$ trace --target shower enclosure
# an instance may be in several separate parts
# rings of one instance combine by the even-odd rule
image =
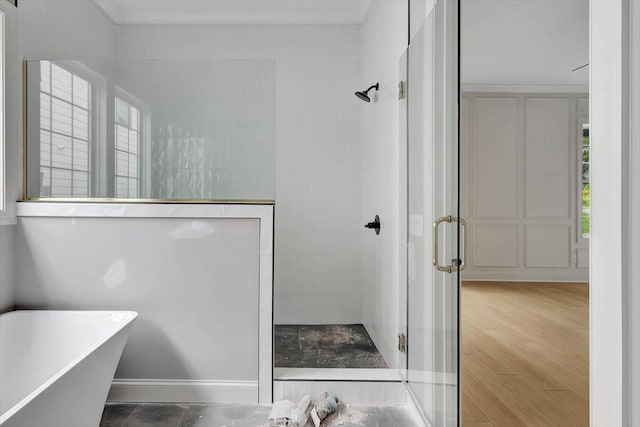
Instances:
[[[389,337],[397,343],[390,353],[387,339],[378,333],[378,325],[366,321],[355,324],[328,323],[284,324],[278,322],[278,273],[276,269],[275,379],[290,381],[300,380],[395,381],[406,384],[411,398],[427,422],[439,426],[457,425],[459,421],[459,383],[458,344],[459,271],[465,267],[466,224],[459,216],[458,99],[458,0],[439,0],[411,39],[407,49],[400,59],[400,177],[399,234],[397,244],[400,274],[397,282],[391,281],[386,286],[393,287],[399,307],[390,307],[386,300],[380,310],[398,312],[398,318],[382,317],[397,326],[397,336]],[[370,273],[365,271],[362,286],[362,302],[366,305]],[[361,230],[364,245],[373,244],[375,236],[372,230]],[[381,236],[389,232],[387,218],[382,217]],[[376,212],[371,212],[357,227],[372,220]],[[372,101],[370,95],[361,91],[360,99]],[[375,108],[375,103],[362,104],[362,108]],[[378,259],[382,263],[391,261],[387,259]]]

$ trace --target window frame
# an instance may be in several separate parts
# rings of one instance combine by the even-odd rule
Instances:
[[[87,174],[86,195],[79,198],[85,198],[91,196],[95,172],[92,160],[94,156],[93,151],[95,147],[94,130],[94,87],[93,81],[75,68],[56,61],[40,61],[40,70],[42,74],[42,62],[48,62],[50,74],[49,79],[50,91],[46,92],[40,87],[39,91],[40,101],[43,93],[51,98],[51,106],[49,110],[51,125],[48,130],[42,127],[42,103],[39,104],[40,115],[38,124],[40,133],[49,131],[52,147],[54,134],[68,138],[71,143],[71,166],[67,168],[53,165],[53,150],[49,151],[50,160],[48,166],[43,166],[41,155],[39,159],[39,169],[46,168],[50,171],[50,180],[53,180],[53,170],[63,170],[71,173],[71,196],[55,196],[51,194],[47,196],[42,196],[42,186],[39,197],[48,199],[65,198],[78,198],[74,193],[74,176],[76,172]],[[70,105],[71,116],[70,135],[53,130],[53,100]],[[54,66],[71,75],[71,101],[64,100],[53,93],[53,70]],[[75,108],[85,111],[87,115],[87,131],[86,140],[75,136],[75,124],[73,118]],[[76,139],[87,143],[87,170],[74,168],[75,157],[74,153]],[[74,98],[74,77],[86,82],[88,86],[87,94],[88,98],[86,107],[76,104]],[[40,138],[40,150],[43,144]]]

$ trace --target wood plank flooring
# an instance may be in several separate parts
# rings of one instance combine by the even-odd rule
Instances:
[[[588,284],[571,283],[464,282],[462,286],[461,316],[462,412],[462,427],[539,426],[588,426],[589,414],[589,377]]]

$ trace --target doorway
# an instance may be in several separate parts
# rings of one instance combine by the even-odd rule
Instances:
[[[588,91],[589,1],[544,2],[526,0],[511,2],[461,0],[461,96],[460,100],[461,210],[469,225],[469,266],[461,275],[461,425],[589,425],[589,276],[590,196],[589,95]]]

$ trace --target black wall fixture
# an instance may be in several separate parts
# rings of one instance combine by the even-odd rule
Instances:
[[[379,235],[380,233],[381,226],[380,219],[379,215],[376,215],[374,221],[372,222],[367,223],[364,227],[366,228],[375,230],[376,235]]]
[[[376,83],[364,91],[359,91],[355,92],[355,95],[360,99],[366,102],[371,102],[371,100],[368,94],[372,89],[378,90],[379,88],[379,83]]]

